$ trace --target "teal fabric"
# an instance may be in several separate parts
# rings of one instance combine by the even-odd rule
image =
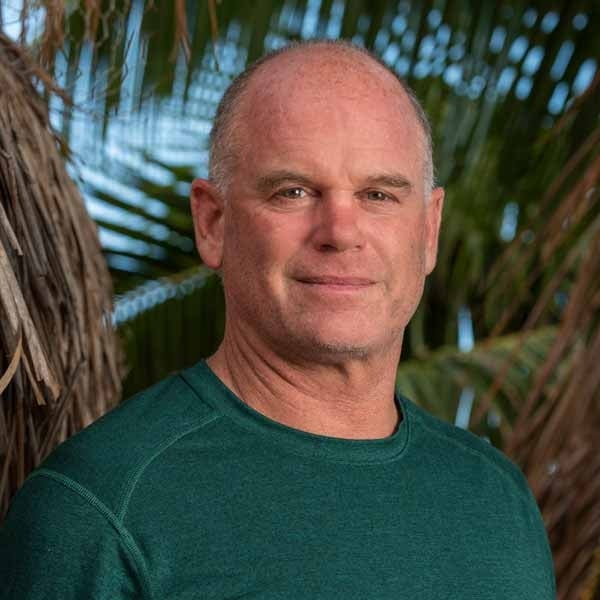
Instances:
[[[393,436],[378,440],[349,440],[320,436],[286,427],[251,409],[224,386],[203,361],[136,396],[60,446],[29,479],[17,495],[0,533],[0,598],[5,599],[257,599],[378,599],[549,600],[555,597],[551,555],[539,512],[521,471],[488,443],[431,416],[403,397],[396,398],[403,420]]]

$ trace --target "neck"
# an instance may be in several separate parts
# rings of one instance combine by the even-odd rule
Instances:
[[[377,439],[390,436],[398,427],[399,417],[394,398],[396,369],[400,353],[401,341],[395,349],[374,356],[326,363],[290,362],[268,348],[257,346],[228,334],[217,351],[207,362],[215,374],[241,399],[254,409],[272,419],[290,427],[320,435],[350,439]]]

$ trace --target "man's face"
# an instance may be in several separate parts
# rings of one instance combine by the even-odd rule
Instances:
[[[357,73],[324,64],[304,66],[275,66],[254,80],[245,110],[243,134],[244,147],[224,201],[223,278],[227,304],[227,328],[251,341],[259,340],[289,359],[328,362],[400,351],[403,331],[421,298],[425,275],[434,267],[441,205],[441,190],[436,190],[429,204],[424,197],[423,140],[410,104],[392,78],[373,68]]]

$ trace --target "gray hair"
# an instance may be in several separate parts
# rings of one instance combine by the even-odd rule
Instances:
[[[425,195],[427,199],[434,186],[433,148],[431,128],[428,118],[415,93],[392,69],[376,55],[364,48],[346,40],[317,40],[294,42],[279,49],[269,52],[253,63],[234,79],[225,92],[218,105],[210,136],[209,178],[220,192],[225,194],[235,163],[239,148],[235,138],[235,125],[252,76],[267,63],[279,56],[299,49],[315,47],[328,47],[347,53],[357,53],[373,61],[382,67],[398,81],[402,89],[406,93],[423,133],[425,150],[424,163],[424,179]]]

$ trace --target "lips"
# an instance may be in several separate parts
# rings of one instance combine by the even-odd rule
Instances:
[[[376,282],[371,279],[362,277],[350,276],[324,275],[318,275],[314,276],[306,276],[296,277],[297,281],[307,284],[327,286],[336,286],[352,288],[355,287],[366,287],[374,284]]]

